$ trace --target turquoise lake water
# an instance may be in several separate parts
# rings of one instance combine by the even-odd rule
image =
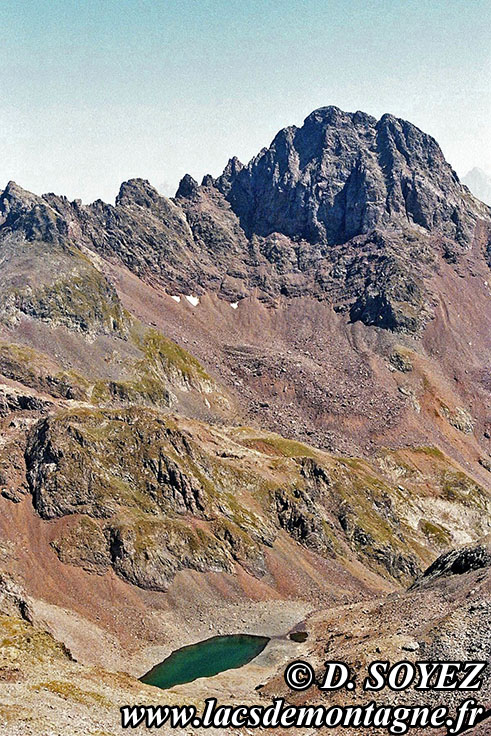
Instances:
[[[153,667],[150,671],[140,678],[143,683],[166,689],[176,685],[190,682],[201,677],[211,677],[223,671],[240,667],[254,659],[267,645],[270,638],[246,635],[230,635],[228,636],[217,636],[177,650],[161,663]]]

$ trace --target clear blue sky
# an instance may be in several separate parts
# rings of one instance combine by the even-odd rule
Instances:
[[[122,180],[135,176],[147,178],[164,193],[173,194],[181,176],[188,171],[200,180],[204,173],[218,174],[232,154],[246,162],[272,139],[279,128],[299,123],[315,108],[331,103],[349,111],[361,109],[378,117],[386,111],[410,120],[437,138],[449,160],[461,175],[476,164],[491,173],[491,0],[0,0],[0,188],[10,179],[35,192],[54,191],[89,201],[97,197],[112,201]]]

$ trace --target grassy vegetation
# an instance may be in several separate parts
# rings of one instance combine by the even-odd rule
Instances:
[[[163,408],[169,408],[172,403],[171,387],[186,389],[193,388],[201,392],[207,392],[214,388],[212,380],[197,360],[189,353],[152,328],[142,333],[141,326],[133,325],[131,332],[131,340],[145,356],[137,360],[127,366],[128,378],[113,380],[96,380],[91,395],[91,402],[96,405],[107,405],[113,403],[121,403],[127,405],[136,405],[141,404]]]
[[[441,547],[447,546],[450,544],[452,537],[450,533],[444,527],[425,519],[423,519],[420,524],[421,530],[431,543],[434,543]]]
[[[14,301],[17,309],[22,312],[53,324],[66,326],[70,329],[86,332],[100,331],[125,336],[127,332],[126,316],[116,293],[101,273],[94,268],[84,267],[69,274],[65,274],[52,282],[36,289],[17,290]]]
[[[161,408],[168,408],[171,404],[170,392],[166,386],[162,381],[147,375],[130,380],[108,381],[99,380],[95,383],[91,395],[91,402],[96,405],[101,405],[108,404],[115,401],[130,405],[135,404],[143,403]]]
[[[59,696],[67,700],[90,706],[95,705],[109,709],[114,707],[113,703],[101,693],[83,690],[75,684],[67,681],[54,680],[52,681],[41,682],[31,686],[31,690],[38,692],[44,690]]]
[[[286,439],[278,435],[267,434],[260,437],[250,437],[238,441],[244,446],[266,454],[279,455],[290,458],[301,457],[309,457],[313,458],[317,457],[317,453],[309,446],[294,440]]]
[[[143,374],[153,370],[159,375],[168,375],[169,370],[176,370],[189,380],[196,379],[200,381],[211,381],[210,377],[196,358],[175,343],[165,337],[155,329],[148,329],[145,334],[139,346],[145,355],[145,361],[140,362],[138,367]]]
[[[75,370],[68,371],[62,370],[46,355],[27,346],[0,340],[0,373],[30,388],[48,393],[56,397],[86,398],[91,383]]]
[[[442,451],[437,448],[433,446],[422,446],[420,447],[413,448],[413,452],[423,454],[429,457],[437,459],[445,462],[446,457]]]
[[[8,657],[11,649],[17,653],[22,653],[22,661],[41,662],[48,660],[58,659],[69,660],[69,656],[64,646],[58,642],[48,633],[34,627],[25,620],[9,616],[0,615],[0,661],[5,661]]]
[[[441,475],[441,481],[442,495],[446,500],[459,502],[466,506],[476,506],[482,509],[486,509],[489,503],[487,494],[483,489],[463,472],[448,469]]]

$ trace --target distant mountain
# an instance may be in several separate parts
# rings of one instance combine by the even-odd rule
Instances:
[[[462,181],[471,191],[474,195],[487,204],[491,206],[491,177],[486,174],[483,170],[477,167],[475,167],[468,172]]]

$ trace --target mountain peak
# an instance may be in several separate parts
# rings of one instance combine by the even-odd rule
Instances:
[[[185,174],[183,178],[181,179],[176,195],[177,198],[188,198],[197,192],[199,186],[197,181],[189,174]]]
[[[361,111],[351,112],[342,111],[339,107],[333,105],[329,105],[318,108],[310,113],[304,120],[304,125],[308,125],[313,123],[319,125],[337,125],[348,121],[354,124],[369,124],[373,125],[377,122],[375,118],[367,113]]]
[[[267,235],[278,232],[288,236],[331,245],[345,242],[358,235],[366,234],[377,228],[395,227],[399,230],[421,228],[429,233],[437,231],[462,243],[469,243],[478,212],[465,196],[457,176],[445,159],[436,141],[410,123],[387,113],[378,120],[364,112],[347,113],[332,105],[316,109],[306,118],[302,127],[290,126],[279,132],[269,147],[264,149],[243,168],[228,166],[215,183],[229,201],[247,234]]]
[[[488,205],[491,206],[491,177],[478,167],[475,167],[468,172],[462,181],[470,190],[475,196]]]
[[[149,273],[172,293],[202,294],[204,290],[216,292],[233,304],[253,292],[268,304],[280,297],[307,296],[330,302],[337,312],[348,311],[351,319],[391,330],[419,332],[433,313],[425,278],[431,275],[435,255],[455,264],[468,248],[476,232],[478,220],[491,222],[489,209],[472,197],[446,161],[436,141],[412,124],[387,113],[378,120],[362,111],[345,112],[332,105],[312,111],[301,127],[287,126],[245,166],[235,157],[230,158],[221,177],[205,176],[201,187],[189,173],[183,177],[173,200],[160,195],[146,180],[137,177],[122,183],[114,206],[98,202],[81,209],[64,198],[47,195],[39,199],[10,182],[0,201],[1,224],[24,232],[28,239],[56,240],[66,234],[77,243],[79,236],[106,254],[108,250],[139,275]]]
[[[3,192],[0,196],[1,203],[11,202],[24,203],[33,205],[37,202],[41,202],[41,198],[34,194],[24,189],[15,182],[16,181],[11,180],[7,184]]]
[[[235,156],[228,160],[228,161],[221,176],[217,178],[215,184],[220,191],[224,194],[228,193],[230,191],[231,183],[237,176],[244,167],[241,161]]]
[[[122,183],[118,194],[116,198],[116,205],[137,205],[143,207],[150,207],[162,197],[158,192],[147,180],[140,178],[132,178]]]
[[[0,196],[0,225],[10,229],[21,230],[29,240],[38,239],[44,239],[51,242],[58,239],[59,233],[65,229],[65,224],[55,209],[44,199],[22,188],[15,181],[9,181],[4,191]]]

